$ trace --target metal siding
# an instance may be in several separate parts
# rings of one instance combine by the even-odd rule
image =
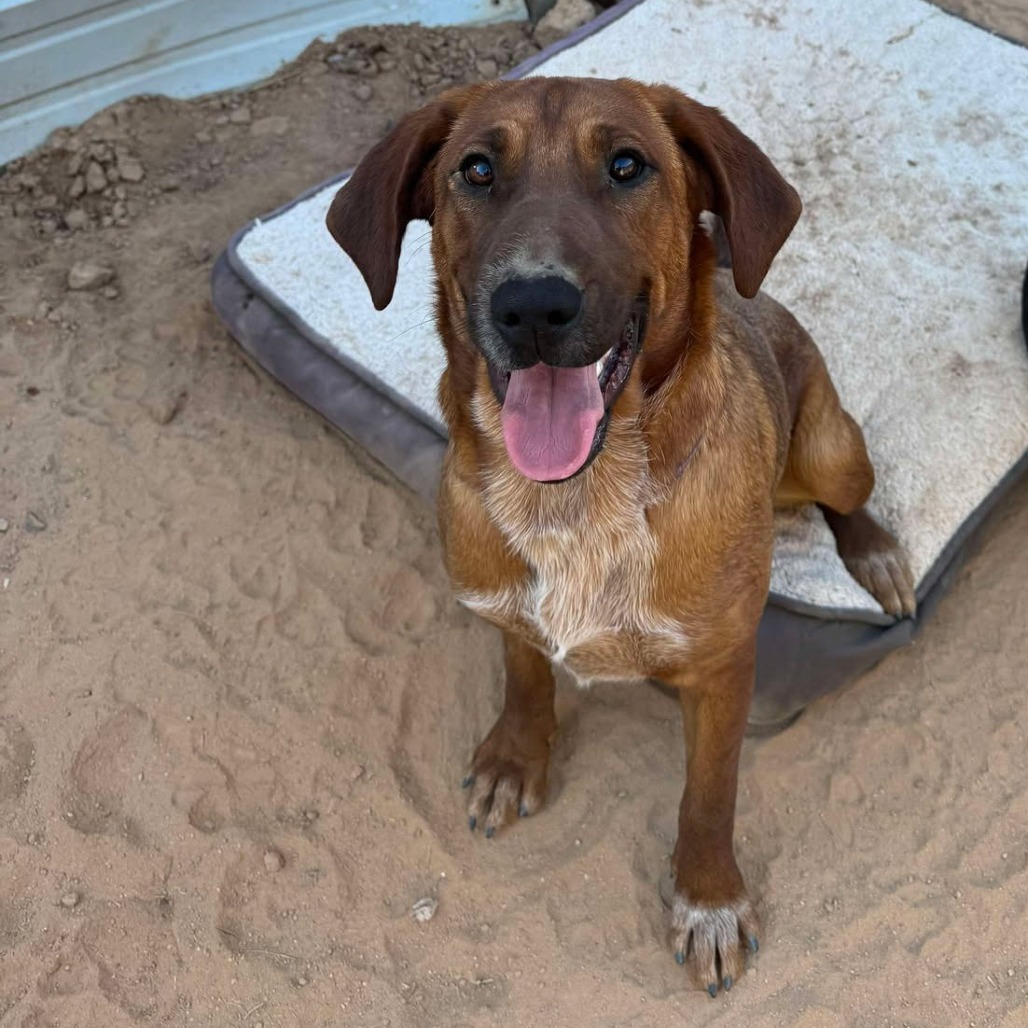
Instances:
[[[7,160],[41,143],[54,128],[78,122],[117,100],[140,93],[160,93],[181,98],[241,86],[272,74],[282,63],[295,57],[316,37],[331,38],[345,29],[363,25],[420,22],[427,25],[482,22],[525,18],[524,0],[323,0],[296,4],[285,0],[37,0],[13,4],[0,0],[0,161]]]

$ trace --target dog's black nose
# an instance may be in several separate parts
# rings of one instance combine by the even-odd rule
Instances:
[[[559,342],[578,322],[582,308],[582,291],[569,280],[556,276],[509,279],[496,288],[491,297],[491,308],[494,324],[501,337],[524,358],[547,356],[546,351],[555,343]]]

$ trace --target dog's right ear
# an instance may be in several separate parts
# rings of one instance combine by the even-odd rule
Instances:
[[[408,222],[417,219],[432,220],[434,201],[431,177],[428,173],[433,159],[446,140],[454,122],[474,91],[473,87],[447,91],[424,107],[404,117],[391,132],[367,153],[350,178],[338,191],[327,214],[326,225],[333,238],[353,260],[366,282],[376,309],[383,310],[393,297],[402,241]]]

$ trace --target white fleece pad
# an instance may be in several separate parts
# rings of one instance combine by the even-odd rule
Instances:
[[[878,477],[872,508],[905,544],[920,582],[954,534],[1028,449],[1028,358],[1019,323],[1020,281],[1028,251],[1028,52],[917,0],[766,0],[757,7],[748,0],[645,0],[608,26],[549,59],[531,74],[630,77],[675,84],[697,99],[717,106],[765,150],[804,198],[805,212],[763,287],[792,310],[818,341],[845,405],[863,427]],[[395,299],[386,313],[375,313],[360,275],[323,228],[332,186],[247,231],[235,253],[271,296],[349,359],[407,399],[427,420],[440,420],[434,392],[444,361],[433,327],[428,225],[416,222],[407,233]],[[813,509],[780,518],[772,591],[791,601],[844,611],[875,612],[880,608],[845,572],[820,513]]]

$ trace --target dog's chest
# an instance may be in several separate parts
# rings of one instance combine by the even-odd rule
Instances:
[[[508,544],[525,561],[530,573],[517,583],[507,583],[494,590],[459,594],[462,603],[503,627],[523,633],[557,663],[563,664],[583,683],[598,679],[638,678],[655,673],[654,669],[684,656],[690,642],[680,622],[659,609],[653,598],[653,572],[660,546],[650,529],[642,506],[616,519],[581,518],[577,523],[560,525],[496,519]]]

